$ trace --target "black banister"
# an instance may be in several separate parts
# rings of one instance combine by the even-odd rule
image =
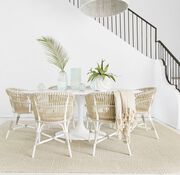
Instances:
[[[142,17],[132,10],[128,8],[128,10],[138,17],[139,18],[149,25],[155,29],[156,29],[156,27]]]
[[[156,45],[157,37],[157,28],[155,28],[155,59],[158,59],[157,50],[157,43]]]
[[[157,42],[160,43],[163,47],[168,53],[170,56],[171,54],[171,58],[172,56],[174,60],[175,60],[178,65],[180,65],[180,62],[172,53],[164,44],[162,41],[159,40],[155,42]]]

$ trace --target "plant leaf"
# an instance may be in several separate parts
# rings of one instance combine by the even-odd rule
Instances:
[[[102,59],[101,64],[101,69],[103,70],[104,69],[104,65],[103,65],[105,61],[105,60]]]
[[[65,51],[63,47],[52,38],[50,37],[46,37],[42,36],[41,38],[37,39],[44,47],[45,48],[47,49],[47,55],[49,56],[48,61],[50,63],[54,65],[60,69],[62,71],[64,71],[66,65],[69,59],[66,52]]]
[[[107,72],[109,67],[109,65],[108,63],[104,69],[104,72]]]

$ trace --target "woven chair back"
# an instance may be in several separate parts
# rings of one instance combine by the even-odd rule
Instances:
[[[27,90],[21,89],[12,88],[8,88],[7,90],[6,88],[6,91],[9,97],[11,106],[13,110],[14,113],[21,114],[27,114],[31,113],[32,109],[31,111],[31,103],[29,97],[29,93],[28,95]]]
[[[99,93],[95,93],[89,94],[85,97],[86,101],[88,115],[89,115],[91,119],[100,120],[115,121],[115,105],[114,96],[113,92],[101,92]]]
[[[74,101],[74,96],[70,94],[66,93],[56,92],[44,92],[40,93],[32,94],[31,99],[33,110],[36,120],[41,121],[54,122],[62,120],[66,120],[72,117],[73,113]]]
[[[139,93],[137,93],[135,94],[136,100],[136,111],[139,112],[149,112],[153,102],[154,97],[156,93],[156,88],[152,87],[148,87],[150,88],[146,88],[138,89]]]

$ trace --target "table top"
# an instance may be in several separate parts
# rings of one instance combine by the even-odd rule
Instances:
[[[117,90],[121,90],[119,89],[113,89],[109,90],[99,91],[94,90],[89,87],[84,88],[86,89],[81,90],[71,89],[73,88],[69,87],[65,90],[58,90],[58,88],[56,87],[54,87],[50,89],[40,90],[28,90],[23,92],[26,93],[31,94],[35,93],[50,92],[59,92],[70,93],[76,95],[86,95],[92,93],[107,92],[112,92]],[[141,92],[141,91],[134,89],[136,90],[132,90],[135,94]],[[124,90],[123,88],[122,90]]]
[[[36,89],[38,90],[30,90],[24,91],[22,92],[30,94],[37,93],[42,93],[51,92],[55,92],[70,93],[76,95],[87,95],[87,94],[96,92],[98,91],[92,90],[92,89],[88,87],[83,90],[80,90],[72,89],[69,87],[65,90],[60,90],[56,88],[40,90]]]

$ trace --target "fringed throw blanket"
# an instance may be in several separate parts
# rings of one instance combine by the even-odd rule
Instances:
[[[135,96],[133,91],[127,90],[122,90],[118,91],[115,91],[114,93],[115,101],[116,119],[117,129],[118,133],[118,137],[124,141],[124,142],[129,143],[130,141],[130,134],[131,132],[135,127],[137,123],[135,117],[136,109],[135,100]]]

